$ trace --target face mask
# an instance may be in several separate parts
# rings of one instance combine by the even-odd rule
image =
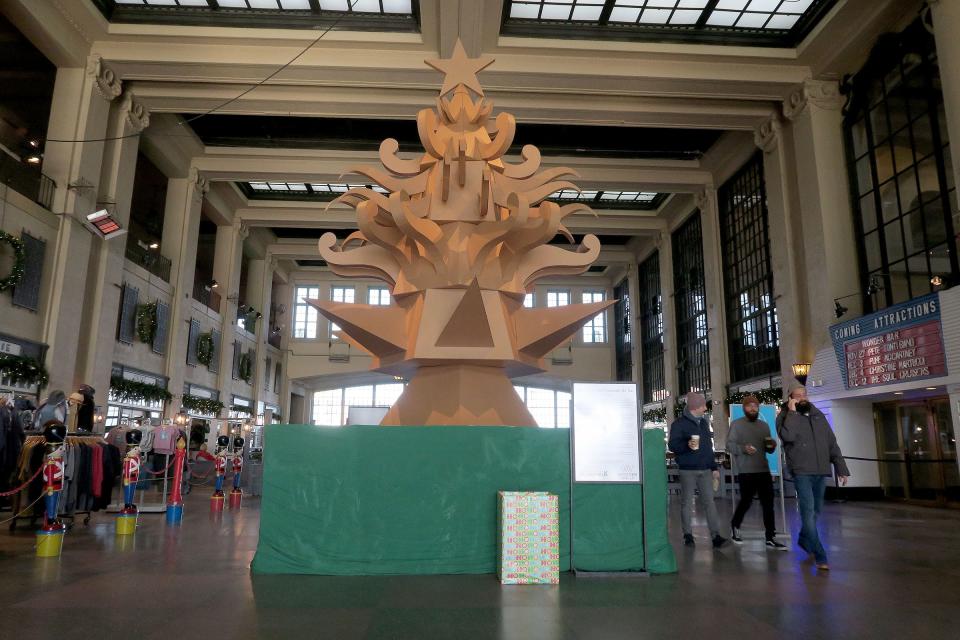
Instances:
[[[752,422],[757,420],[760,414],[756,411],[745,411],[745,415],[748,420]]]
[[[797,403],[796,406],[798,413],[804,414],[808,414],[811,410],[811,406],[810,402],[806,400],[802,400]]]

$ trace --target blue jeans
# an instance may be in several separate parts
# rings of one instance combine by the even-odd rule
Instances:
[[[799,546],[804,550],[814,554],[817,563],[827,563],[827,557],[826,552],[820,540],[817,528],[817,520],[821,512],[823,503],[826,477],[815,475],[798,475],[793,478],[797,493],[799,511],[801,518],[801,528],[798,541]]]

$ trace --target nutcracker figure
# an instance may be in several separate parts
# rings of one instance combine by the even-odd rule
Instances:
[[[242,493],[240,486],[243,458],[243,451],[244,439],[238,436],[233,439],[233,450],[232,465],[233,475],[233,488],[230,493],[229,506],[232,509],[239,509],[241,505]]]
[[[51,420],[44,425],[44,435],[46,442],[46,453],[42,475],[44,482],[43,496],[45,501],[45,508],[43,524],[37,535],[37,557],[58,557],[61,553],[64,534],[66,530],[65,525],[57,519],[59,498],[63,487],[64,471],[64,444],[66,436],[66,427],[62,422]]]
[[[223,483],[226,472],[227,456],[227,448],[229,444],[229,436],[218,436],[217,447],[215,453],[215,487],[214,492],[211,498],[210,510],[215,513],[219,513],[223,511],[225,498],[223,490]]]
[[[141,461],[140,454],[140,445],[142,438],[142,432],[138,429],[130,429],[125,435],[127,449],[122,466],[122,481],[124,505],[118,514],[116,522],[116,535],[130,535],[135,534],[138,517],[138,508],[134,502],[137,483],[139,479],[139,474]]]
[[[183,503],[181,490],[185,457],[186,455],[186,438],[181,434],[176,441],[176,448],[174,458],[174,476],[173,487],[168,502],[166,514],[166,520],[168,524],[180,524],[182,520],[183,510]]]

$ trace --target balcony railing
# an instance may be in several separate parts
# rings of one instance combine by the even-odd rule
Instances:
[[[51,209],[56,183],[40,171],[39,167],[18,162],[4,153],[0,153],[0,182],[49,210]]]
[[[221,305],[221,297],[219,293],[201,281],[194,283],[193,292],[193,298],[215,312],[219,313]]]
[[[145,269],[152,274],[167,282],[170,282],[171,261],[155,250],[145,249],[136,244],[133,239],[129,239],[126,246],[125,255],[127,259]]]

